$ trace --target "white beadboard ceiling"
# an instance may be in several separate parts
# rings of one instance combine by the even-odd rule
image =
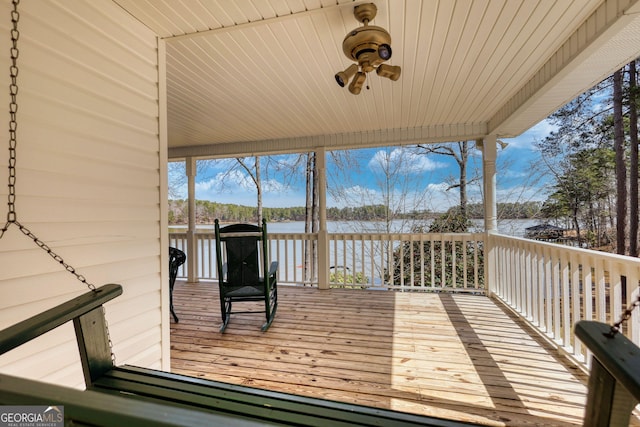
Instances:
[[[329,149],[475,139],[491,133],[505,138],[522,133],[568,101],[633,58],[640,56],[640,0],[374,0],[379,12],[372,23],[390,31],[393,55],[388,64],[402,66],[402,77],[395,83],[370,72],[366,80],[370,88],[357,96],[336,84],[334,75],[352,63],[342,54],[342,40],[348,31],[362,25],[353,17],[353,6],[366,2],[347,0],[113,0],[166,42],[168,138],[170,158],[210,157],[304,151],[323,146]]]

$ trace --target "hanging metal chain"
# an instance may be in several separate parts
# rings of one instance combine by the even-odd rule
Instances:
[[[19,35],[18,24],[20,16],[18,9],[19,0],[13,0],[13,9],[11,12],[11,20],[12,24],[11,33],[11,42],[10,55],[11,63],[9,68],[11,81],[9,88],[10,95],[9,114],[10,118],[9,125],[9,163],[8,167],[9,171],[8,184],[8,207],[7,220],[4,226],[0,231],[0,239],[12,224],[18,227],[20,231],[36,243],[39,247],[45,251],[56,261],[83,283],[92,291],[96,291],[96,286],[87,281],[85,277],[77,272],[72,266],[65,262],[63,258],[57,254],[44,242],[37,237],[26,227],[21,224],[18,220],[16,210],[16,166],[17,158],[16,154],[17,142],[17,130],[18,126],[17,119],[18,105],[17,101],[18,89],[18,76],[19,72],[18,63],[19,52],[18,45]]]
[[[17,9],[20,0],[14,0],[11,15],[12,28],[11,31],[11,44],[10,53],[11,63],[9,68],[11,81],[9,89],[11,100],[9,106],[9,113],[10,117],[9,128],[9,148],[8,207],[7,222],[2,230],[1,237],[11,224],[16,222],[17,218],[15,210],[15,202],[16,196],[15,192],[16,176],[15,170],[16,162],[17,130],[17,112],[18,108],[17,99],[18,87],[17,83],[18,71],[17,61],[19,56],[18,43],[19,36],[18,25],[20,15]]]
[[[28,237],[55,260],[63,266],[65,270],[72,274],[92,291],[97,292],[95,285],[87,281],[85,277],[80,274],[59,255],[52,250],[46,243],[41,240],[32,232],[18,221],[16,210],[16,166],[17,130],[18,126],[17,119],[18,105],[17,101],[19,68],[17,64],[19,55],[18,43],[19,37],[18,23],[20,16],[17,7],[21,0],[12,0],[13,8],[11,12],[11,20],[12,24],[10,53],[11,63],[9,68],[11,81],[9,88],[10,96],[9,113],[10,117],[9,126],[9,154],[8,203],[7,221],[0,231],[0,240],[11,225],[15,225],[22,233]],[[116,365],[116,360],[106,318],[104,306],[102,308],[105,321],[108,344],[111,354],[112,363]]]
[[[619,321],[612,325],[610,331],[605,335],[611,338],[615,337],[616,334],[618,334],[623,323],[630,319],[632,314],[633,310],[640,305],[640,293],[636,300],[630,305],[625,309]]]

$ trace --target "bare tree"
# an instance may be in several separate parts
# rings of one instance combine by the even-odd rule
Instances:
[[[450,144],[418,144],[416,147],[426,154],[432,154],[448,156],[453,158],[459,166],[459,173],[457,181],[450,185],[447,190],[459,188],[459,201],[460,213],[464,218],[468,218],[467,209],[468,200],[467,191],[468,185],[480,179],[480,176],[475,176],[470,179],[467,178],[467,168],[470,152],[470,141],[460,141]]]
[[[260,161],[260,156],[255,156],[253,167],[247,162],[246,158],[236,158],[239,165],[244,169],[246,173],[252,180],[255,186],[257,193],[257,220],[258,224],[262,224],[263,210],[262,178],[261,174]]]
[[[617,197],[616,210],[617,221],[616,222],[616,252],[619,254],[625,254],[626,244],[625,240],[626,234],[626,202],[627,198],[626,183],[625,144],[624,138],[623,115],[622,70],[617,70],[613,76],[613,100],[614,140],[615,159],[616,169],[616,193]]]
[[[639,213],[638,164],[638,138],[637,85],[636,61],[629,62],[629,123],[630,145],[630,172],[629,199],[630,203],[629,207],[630,221],[629,244],[629,254],[634,257],[638,257],[638,231]]]

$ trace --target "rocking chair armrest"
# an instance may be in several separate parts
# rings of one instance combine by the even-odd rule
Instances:
[[[268,276],[270,277],[275,276],[277,271],[278,265],[278,261],[272,261],[269,269]]]

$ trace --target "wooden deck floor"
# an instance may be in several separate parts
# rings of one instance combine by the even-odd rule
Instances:
[[[319,291],[313,288],[280,287],[278,311],[274,323],[266,333],[259,332],[264,319],[262,314],[233,316],[225,334],[217,332],[221,323],[216,284],[210,283],[190,284],[176,283],[174,305],[180,321],[171,325],[171,350],[172,372],[298,394],[496,426],[549,425],[581,425],[586,391],[586,376],[541,341],[528,333],[522,324],[485,296],[342,290]]]

